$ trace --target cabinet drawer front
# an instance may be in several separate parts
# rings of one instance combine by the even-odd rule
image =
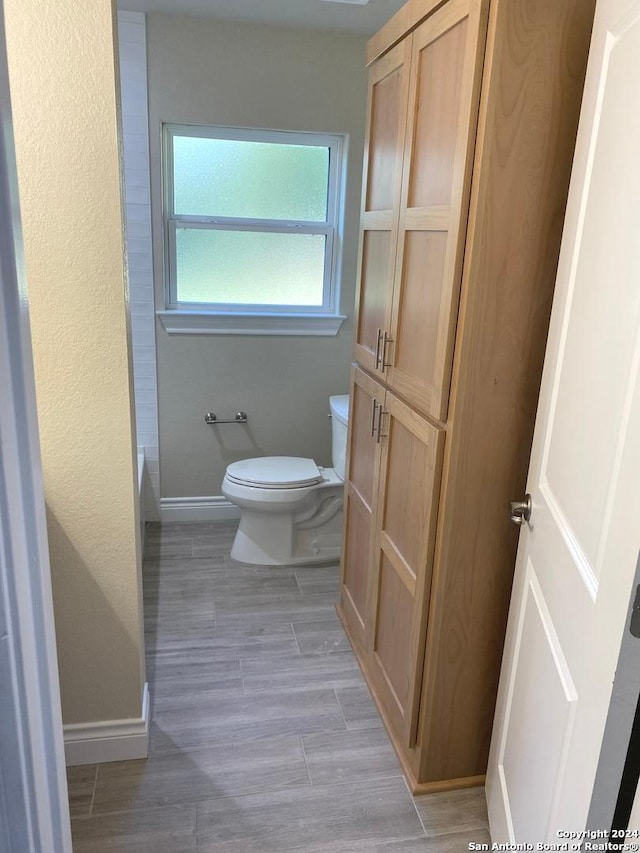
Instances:
[[[374,546],[374,619],[372,645],[372,665],[381,699],[403,740],[411,747],[415,742],[430,591],[444,436],[444,431],[434,427],[391,394],[386,394],[378,506]]]
[[[355,366],[352,371],[348,441],[347,470],[347,483],[345,493],[345,516],[342,570],[341,605],[342,612],[349,625],[351,633],[363,651],[367,647],[370,630],[369,612],[371,591],[372,538],[377,499],[381,451],[381,445],[377,438],[376,430],[380,409],[384,406],[385,390],[370,377]]]
[[[402,167],[409,86],[409,72],[411,57],[411,36],[373,66],[370,72],[368,114],[362,203],[358,309],[356,319],[355,358],[371,371],[381,371],[380,354],[380,333],[390,328],[393,283],[402,179]]]
[[[486,4],[481,0],[451,0],[414,32],[409,109],[414,132],[407,132],[397,246],[391,337],[384,359],[390,363],[389,385],[420,410],[441,421],[446,419],[467,217],[486,28]]]

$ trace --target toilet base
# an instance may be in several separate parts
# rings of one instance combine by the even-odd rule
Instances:
[[[239,527],[235,537],[230,556],[236,562],[257,565],[306,565],[316,563],[324,563],[339,560],[341,552],[343,512],[339,511],[330,521],[317,528],[297,528],[291,516],[266,515],[262,513],[254,513],[245,509],[242,514]]]

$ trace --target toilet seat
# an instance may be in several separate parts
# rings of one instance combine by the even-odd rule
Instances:
[[[240,485],[264,489],[276,489],[301,488],[316,485],[322,481],[322,472],[313,460],[300,457],[262,457],[242,460],[228,465],[226,475],[230,481]]]

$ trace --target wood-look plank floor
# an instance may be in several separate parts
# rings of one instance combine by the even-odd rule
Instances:
[[[489,842],[484,790],[476,789],[413,798],[408,791],[395,756],[335,612],[338,584],[338,567],[272,568],[239,566],[228,557],[236,524],[191,524],[148,525],[144,565],[145,624],[148,680],[152,699],[152,725],[148,760],[68,768],[69,792],[75,853],[374,853],[450,853],[467,850],[470,842]]]

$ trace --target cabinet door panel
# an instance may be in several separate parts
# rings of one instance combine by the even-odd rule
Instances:
[[[390,364],[388,384],[420,410],[440,420],[446,419],[461,275],[486,28],[486,0],[451,0],[414,32],[409,112],[414,124],[414,133],[407,133],[399,223],[390,344],[385,355]],[[420,311],[423,319],[422,341],[415,317]]]
[[[401,393],[412,396],[415,391],[414,385],[402,380],[406,377],[414,377],[418,375],[434,376],[438,369],[438,349],[437,344],[440,314],[443,300],[447,298],[442,289],[446,258],[447,242],[446,232],[428,231],[412,231],[405,234],[403,281],[399,311],[402,329],[395,346],[395,387]],[[428,409],[432,398],[425,396],[423,409]]]
[[[378,491],[381,446],[375,435],[379,408],[383,405],[385,394],[384,389],[360,369],[354,366],[352,373],[348,443],[347,478],[345,493],[345,515],[341,597],[341,610],[353,636],[363,652],[367,647],[371,621],[369,614],[371,591],[372,538]]]
[[[352,500],[346,500],[345,521],[347,533],[345,543],[343,572],[342,607],[352,632],[358,639],[363,650],[366,646],[367,624],[367,607],[369,586],[371,550],[370,544],[371,532],[371,516],[360,502],[352,496]]]
[[[360,345],[360,349],[367,349],[372,360],[367,366],[372,370],[375,366],[375,350],[378,346],[378,330],[384,329],[388,318],[389,292],[391,284],[389,262],[395,251],[395,245],[392,251],[391,244],[392,236],[390,231],[363,230],[362,245],[360,295],[363,305],[359,313],[357,326],[358,340],[369,342],[370,346]]]
[[[415,581],[414,567],[420,563],[425,527],[428,527],[430,502],[426,499],[424,473],[429,471],[431,447],[419,439],[396,418],[392,417],[387,445],[384,514],[382,520],[382,537],[395,551],[398,557],[406,566],[411,578]]]
[[[375,616],[372,641],[373,645],[372,667],[380,696],[395,727],[410,746],[415,742],[430,590],[444,432],[433,426],[390,393],[386,395],[378,508],[374,545],[373,612]]]
[[[397,205],[398,155],[403,141],[400,137],[402,126],[400,111],[403,106],[403,91],[406,87],[402,52],[397,50],[397,55],[383,65],[377,66],[373,71],[371,81],[369,155],[368,171],[366,184],[365,211],[390,211]]]
[[[416,119],[411,161],[411,177],[408,188],[408,208],[450,205],[455,165],[456,142],[462,87],[462,76],[469,19],[463,18],[441,35],[421,46],[417,51],[418,63],[417,69],[418,79]]]
[[[411,679],[410,667],[411,661],[407,651],[411,643],[411,629],[414,597],[383,552],[380,561],[378,607],[375,644],[375,666],[385,679],[390,694],[401,714],[409,699]]]
[[[358,307],[356,319],[355,358],[370,371],[380,370],[379,349],[379,330],[390,330],[393,282],[395,264],[402,177],[411,54],[411,36],[373,65],[370,72],[368,114],[361,219],[359,285]]]

